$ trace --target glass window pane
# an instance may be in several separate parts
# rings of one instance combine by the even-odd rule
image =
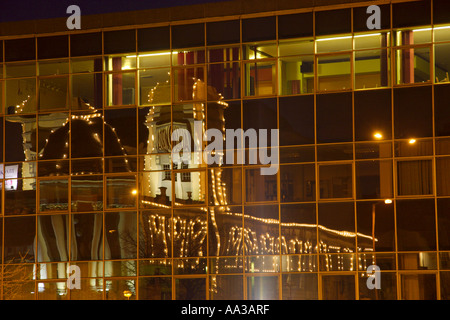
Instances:
[[[202,257],[207,255],[207,213],[206,208],[186,208],[184,209],[175,209],[173,215],[173,234],[176,235],[173,239],[173,257]],[[199,263],[198,259],[194,259],[187,263],[193,269],[188,273],[203,273],[203,265]],[[187,266],[186,270],[181,272],[187,272]]]
[[[68,59],[64,60],[53,60],[49,61],[39,62],[39,76],[65,74],[69,73],[69,63]]]
[[[277,55],[277,47],[275,43],[271,42],[261,42],[259,43],[255,43],[247,44],[243,46],[243,59],[246,60],[257,60],[271,58],[275,58]]]
[[[137,138],[136,127],[136,109],[115,109],[113,110],[106,110],[104,114],[105,128],[104,149],[105,156],[129,155],[136,154],[136,142]]]
[[[316,187],[315,178],[315,166],[312,164],[307,164],[305,165],[284,165],[280,167],[280,173],[281,201],[286,202],[315,201],[315,191]]]
[[[267,40],[272,40],[276,39],[276,19],[275,15],[270,17],[266,17],[247,19],[242,19],[242,42],[258,41]]]
[[[433,135],[432,124],[432,108],[431,104],[432,98],[431,86],[423,86],[425,87],[409,88],[400,88],[394,89],[394,131],[396,139],[408,139],[420,137],[430,137]]]
[[[172,239],[170,234],[172,227],[172,215],[170,210],[164,209],[157,210],[145,211],[140,213],[139,232],[139,258],[170,258],[172,255]]]
[[[410,161],[397,161],[397,167],[398,189],[397,191],[398,195],[428,195],[433,194],[432,175],[432,160],[412,160]]]
[[[336,10],[322,11],[317,11],[315,14],[315,35],[339,34],[351,32],[351,9],[340,9]]]
[[[306,55],[310,55],[314,54],[314,41],[311,39],[298,39],[294,40],[283,40],[279,42],[278,48],[279,52],[279,56],[283,56]]]
[[[279,149],[280,155],[280,163],[290,163],[311,162],[315,162],[315,150],[314,146],[307,146],[305,147],[283,147]]]
[[[450,98],[450,85],[440,85],[434,87],[434,108],[435,116],[434,114],[435,124],[435,136],[450,136],[450,108],[448,108],[448,102]]]
[[[104,54],[124,53],[131,52],[136,52],[136,30],[132,29],[133,30],[124,30],[104,32]]]
[[[133,174],[128,176],[112,176],[106,178],[106,185],[107,207],[110,208],[129,208],[136,207],[137,190],[136,187],[136,178]]]
[[[282,277],[282,300],[318,300],[318,279],[317,274],[284,274]]]
[[[317,233],[316,210],[316,206],[312,202],[307,204],[285,204],[281,205],[281,211],[280,215],[281,219],[282,254],[306,254],[317,253],[316,245],[317,243]]]
[[[419,44],[430,43],[432,40],[432,29],[429,27],[422,27],[424,28],[410,29],[406,29],[396,30],[393,34],[393,41],[396,46],[407,46],[415,44]]]
[[[412,47],[408,48],[395,50],[396,60],[396,68],[394,71],[396,79],[396,84],[426,83],[431,81],[430,49],[429,47]]]
[[[5,107],[8,114],[23,113],[31,113],[36,112],[36,78],[26,78],[28,79],[6,80],[6,103]]]
[[[351,198],[353,193],[352,190],[352,164],[338,164],[334,165],[319,165],[320,189],[320,199],[335,198]]]
[[[441,300],[450,300],[450,272],[440,272],[440,280],[441,296]]]
[[[279,98],[279,112],[280,118],[279,131],[280,137],[279,141],[281,146],[292,145],[313,144],[315,142],[314,135],[314,96],[310,95],[305,96]]]
[[[5,181],[5,204],[4,211],[6,215],[15,215],[32,214],[36,213],[36,179],[11,179]]]
[[[175,278],[175,284],[176,300],[206,300],[206,278]]]
[[[209,174],[209,205],[230,205],[241,204],[242,200],[242,168],[212,168],[208,170]]]
[[[311,93],[314,91],[314,56],[303,56],[301,57],[292,57],[279,59],[279,65],[281,81],[281,90],[280,95],[285,95]]]
[[[103,209],[103,181],[102,177],[98,176],[81,176],[77,177],[71,177],[71,208],[72,212],[99,211]]]
[[[246,278],[247,286],[247,300],[279,300],[279,280],[278,276],[250,276]]]
[[[71,59],[71,73],[75,73],[96,72],[101,72],[103,69],[103,62],[101,57],[95,57],[91,58],[81,58]]]
[[[246,169],[245,172],[246,198],[246,202],[273,201],[277,201],[277,175],[265,175],[261,174],[260,168],[250,169]]]
[[[321,281],[322,293],[322,300],[353,300],[356,298],[355,293],[355,275],[322,275]]]
[[[357,202],[356,206],[357,210],[357,214],[358,248],[363,252],[372,252],[395,251],[395,237],[394,204],[382,201],[372,202],[374,201]]]
[[[40,212],[57,211],[68,211],[68,179],[56,179],[54,180],[39,180],[39,198],[40,196],[39,210]]]
[[[209,292],[211,300],[243,300],[243,276],[231,276],[227,275],[223,276],[221,275],[219,276],[211,276],[209,282],[210,288]]]
[[[434,199],[424,199],[420,200],[396,200],[397,209],[396,213],[397,221],[397,242],[399,251],[427,251],[436,250],[436,236],[435,213]]]
[[[351,89],[351,56],[348,54],[343,54],[341,55],[333,55],[319,56],[317,59],[317,67],[318,73],[317,75],[318,79],[317,90],[322,91],[327,91],[346,90]]]
[[[328,94],[318,95],[316,98],[316,107],[317,143],[348,142],[353,140],[352,111],[352,93],[340,93],[338,94]]]
[[[36,228],[36,217],[31,216],[27,217],[12,217],[4,219],[4,262],[14,263],[35,262],[35,250]]]
[[[442,198],[437,200],[437,212],[438,226],[439,248],[441,250],[450,250],[450,198]],[[444,261],[446,259],[441,258],[441,261]],[[450,260],[448,257],[447,260]]]
[[[228,21],[210,22],[206,24],[206,29],[207,45],[216,45],[232,43],[240,43],[240,20],[230,20]]]
[[[132,259],[137,257],[137,245],[136,212],[115,212],[113,213],[105,213],[105,240],[108,244],[105,248],[105,259]]]
[[[103,156],[103,124],[102,113],[98,112],[94,112],[97,110],[92,110],[77,114],[72,114],[71,118],[71,144],[70,149],[72,158],[76,158],[99,157]],[[86,172],[95,172],[85,167],[85,170],[79,170]],[[81,172],[73,172],[77,174]]]
[[[353,160],[353,144],[326,144],[322,145],[317,145],[317,161],[324,161],[347,160]]]
[[[315,43],[316,45],[316,53],[323,53],[343,51],[347,51],[352,50],[353,46],[353,39],[351,35],[346,34],[344,35],[335,36],[319,37],[317,38]]]
[[[56,77],[52,78],[39,78],[39,111],[54,110],[63,110],[68,109],[68,101],[69,97],[68,92],[68,77]]]
[[[403,274],[400,276],[401,284],[401,296],[402,300],[437,300],[436,283],[436,274]]]
[[[389,86],[390,65],[389,52],[386,50],[371,50],[367,51],[355,51],[355,89],[363,89],[384,87]]]
[[[172,54],[172,65],[176,66],[177,65],[186,65],[201,64],[205,63],[206,58],[205,55],[205,49],[203,48],[194,48],[194,49],[178,51],[173,51]]]
[[[248,237],[244,244],[244,253],[248,255],[256,255],[260,254],[273,255],[279,254],[280,243],[279,232],[279,214],[278,205],[256,205],[252,206],[244,206],[244,229],[248,230]]]
[[[102,32],[94,33],[70,34],[70,53],[71,57],[76,56],[101,55],[103,50],[102,46]]]
[[[108,107],[109,106],[131,105],[135,104],[135,72],[131,73],[114,73],[106,75],[107,103]]]
[[[9,162],[20,161],[31,161],[36,159],[36,143],[37,145],[36,136],[33,132],[36,132],[37,126],[36,121],[36,117],[32,116],[27,118],[19,119],[15,117],[7,117],[5,120],[5,161]],[[27,133],[24,136],[23,133]],[[32,166],[31,164],[26,166]]]
[[[94,108],[102,108],[103,104],[102,103],[103,90],[102,77],[102,73],[96,73],[92,74],[72,75],[71,78],[71,106],[72,110],[88,110]]]
[[[308,12],[306,13],[283,15],[278,15],[278,38],[281,39],[312,36],[313,34],[313,12]]]
[[[397,300],[397,277],[395,273],[387,272],[383,272],[381,275],[381,286],[382,290],[377,289],[371,290],[367,287],[367,282],[369,278],[367,273],[359,273],[359,300]]]
[[[394,28],[403,27],[417,26],[422,25],[429,25],[431,22],[431,3],[427,1],[417,1],[419,2],[397,3],[392,5],[392,12],[393,26]],[[408,12],[407,16],[404,12]]]
[[[193,67],[189,68],[177,68],[173,70],[174,74],[172,79],[174,79],[173,98],[174,101],[199,100],[206,100],[205,71],[205,67]]]
[[[14,63],[6,64],[5,67],[6,78],[11,78],[26,77],[35,76],[36,74],[36,63],[32,62],[27,62],[25,63]]]
[[[176,204],[180,205],[183,204],[187,205],[198,204],[204,204],[206,201],[206,190],[207,188],[206,183],[207,179],[207,175],[206,171],[189,171],[182,171],[172,172],[175,176],[175,185],[176,183],[175,192],[175,198]]]
[[[200,46],[205,46],[205,40],[204,23],[196,23],[194,24],[182,25],[178,25],[172,26],[172,48],[186,48]]]
[[[88,213],[84,214],[72,214],[72,228],[73,235],[71,248],[71,260],[79,261],[88,260],[100,260],[103,256],[103,215],[100,213]]]
[[[253,63],[245,63],[245,96],[251,96],[274,95],[277,91],[276,63],[275,61],[255,62]]]
[[[66,215],[42,215],[38,216],[38,232],[37,249],[39,253],[38,260],[40,262],[44,262],[69,261],[69,215],[65,214]],[[66,276],[65,270],[62,273],[60,267],[57,273],[58,273],[61,278]]]
[[[209,64],[207,72],[208,72],[208,91],[213,90],[213,92],[208,92],[208,100],[214,100],[218,101],[222,99],[240,99],[240,87],[241,83],[240,68],[240,64],[237,62],[229,62],[231,63],[215,64]]]
[[[170,66],[171,62],[171,53],[168,49],[163,51],[149,52],[140,52],[138,56],[138,67],[141,68],[150,68]]]
[[[5,41],[5,62],[14,61],[35,60],[36,56],[35,42],[35,38],[27,38],[23,39],[14,39]]]
[[[356,244],[354,235],[355,231],[355,216],[353,203],[349,202],[337,202],[335,203],[320,203],[318,209],[319,241],[320,245],[319,250],[324,253],[355,252],[355,248]],[[338,265],[333,267],[338,268]],[[343,233],[340,231],[347,231]]]
[[[450,195],[450,157],[446,157],[444,158],[437,158],[436,161],[436,171],[437,195],[440,196],[446,196]]]
[[[157,50],[168,50],[170,47],[170,27],[166,26],[161,27],[137,29],[138,47],[138,52],[150,51]]]
[[[371,15],[367,13],[367,6],[363,6],[361,7],[357,7],[353,8],[353,28],[354,32],[364,31],[368,31],[367,20]],[[390,19],[391,15],[390,8],[390,4],[385,4],[383,5],[377,4],[380,9],[380,24],[381,29],[390,29]]]
[[[446,41],[450,40],[450,26],[446,25],[436,26],[437,23],[435,19],[435,27],[433,28],[434,34],[434,42]]]
[[[171,300],[172,296],[172,279],[168,277],[164,278],[160,277],[145,277],[139,278],[139,288],[138,295],[139,293],[138,300]]]
[[[117,72],[125,70],[135,69],[136,68],[137,58],[136,60],[136,55],[132,54],[134,55],[122,55],[106,56],[104,59],[104,67],[106,71],[113,71]]]
[[[41,37],[37,38],[38,59],[47,59],[54,58],[69,57],[69,48],[68,44],[69,38],[66,34],[61,36]]]
[[[386,161],[360,161],[356,162],[356,195],[357,199],[377,199],[375,198],[387,199],[393,197],[393,178],[392,161],[388,160]]]
[[[241,56],[240,58],[241,53],[240,46],[222,46],[220,47],[214,47],[210,48],[207,50],[208,58],[208,62],[212,63],[217,62],[222,62],[235,61],[240,60]]]
[[[209,234],[209,256],[237,256],[243,254],[243,244],[242,211],[241,207],[228,206],[224,207],[220,206],[221,207],[209,207],[209,217],[210,225],[208,230]],[[225,264],[224,269],[225,269],[224,273],[229,273],[235,268],[238,261],[230,258],[228,267],[227,260],[222,260]],[[220,270],[220,262],[216,261],[218,265],[213,268]]]

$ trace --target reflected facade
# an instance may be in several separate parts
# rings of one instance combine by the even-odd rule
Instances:
[[[0,100],[1,110],[0,151],[2,299],[142,300],[305,299],[389,299],[450,299],[450,13],[447,2],[438,0],[381,4],[381,30],[367,30],[365,7],[299,9],[268,16],[221,19],[211,18],[201,22],[52,35],[41,35],[0,39]],[[279,142],[267,148],[279,154],[280,163],[276,175],[261,175],[261,162],[248,163],[254,149],[233,149],[234,162],[207,164],[202,157],[206,142],[186,156],[192,161],[188,164],[175,162],[170,152],[177,143],[189,146],[209,129],[225,132],[238,129],[279,129]],[[381,290],[368,290],[366,267],[375,264],[381,268]],[[81,289],[68,289],[67,282],[71,264],[81,268]],[[173,142],[172,133],[179,128],[190,133]],[[406,18],[400,12],[414,12]]]

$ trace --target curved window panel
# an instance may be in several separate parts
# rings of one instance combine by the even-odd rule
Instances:
[[[351,32],[351,26],[352,22],[351,18],[352,16],[351,9],[346,9],[331,10],[323,11],[319,11],[315,12],[315,35],[317,36],[322,35],[347,33]]]
[[[282,272],[317,272],[319,267],[317,261],[318,256],[315,254],[297,254],[293,255],[282,255]]]
[[[241,207],[234,207],[223,206],[219,207],[209,207],[209,225],[208,229],[209,241],[209,256],[239,256],[243,254],[243,230],[242,226],[243,220],[242,211]],[[233,270],[239,269],[239,260],[231,258],[220,260],[210,259],[210,265],[214,264],[214,270],[219,273],[229,273]],[[241,270],[233,272],[243,272]]]
[[[70,54],[72,57],[75,56],[102,55],[102,35],[101,31],[96,33],[92,33],[72,34],[70,36]]]
[[[437,42],[446,41],[450,40],[450,26],[448,25],[436,25],[436,17],[434,17],[434,19],[435,27],[433,28],[434,34],[434,42]]]
[[[277,179],[277,175],[268,175],[262,174],[261,169],[263,168],[252,168],[245,170],[246,202],[260,202],[275,201],[278,199],[277,186],[278,186]]]
[[[37,147],[36,144],[36,130],[37,125],[35,116],[24,117],[18,116],[14,116],[5,118],[5,162],[26,161],[31,161],[36,160]],[[30,169],[31,171],[32,165],[29,163]]]
[[[115,212],[111,213],[105,213],[105,259],[129,259],[136,258],[137,254],[137,221],[136,212]],[[131,272],[137,268],[131,268],[128,264],[124,266],[126,275],[131,275]]]
[[[84,73],[101,72],[103,69],[103,62],[101,57],[90,57],[86,58],[75,58],[70,60],[71,72],[72,73]]]
[[[206,300],[206,278],[202,277],[203,278],[179,278],[175,279],[175,294],[176,300]]]
[[[213,300],[243,300],[243,276],[237,276],[222,275],[218,276],[211,276],[209,282],[210,287],[209,291],[210,299]]]
[[[35,60],[36,58],[36,49],[35,38],[25,38],[23,39],[13,39],[5,41],[5,61],[14,61]]]
[[[207,273],[207,258],[187,258],[183,259],[174,259],[174,275],[196,275],[203,274],[203,275]],[[195,295],[203,295],[205,291],[200,291]]]
[[[280,271],[280,257],[275,255],[269,256],[255,256],[245,257],[245,273],[274,273]]]
[[[397,300],[397,277],[395,273],[391,272],[383,272],[381,275],[381,286],[382,290],[370,290],[367,285],[367,281],[371,282],[370,281],[367,273],[359,273],[359,300]]]
[[[36,217],[31,216],[27,217],[10,217],[4,219],[4,248],[5,252],[3,258],[6,263],[17,263],[34,262],[36,257],[35,255],[36,223]]]
[[[101,260],[103,257],[103,215],[100,213],[87,213],[85,214],[75,214],[71,216],[71,219],[73,236],[71,240],[71,260],[79,261],[88,260]],[[91,272],[94,272],[95,267]]]
[[[366,258],[371,260],[372,256],[370,252],[395,251],[395,237],[394,204],[385,203],[384,201],[379,201],[375,202],[371,201],[366,201],[362,202],[357,202],[356,206],[357,210],[357,232],[358,250],[370,253],[366,256],[361,256],[358,263],[362,264],[364,270],[371,264],[375,264],[379,265],[381,259],[377,259],[377,263],[366,262]],[[394,262],[394,270],[395,268],[395,260]],[[384,266],[382,269],[385,270]]]
[[[141,105],[151,105],[170,104],[171,100],[170,70],[170,68],[163,68],[159,69],[155,69],[139,70],[139,96],[140,94],[139,103]]]
[[[207,171],[173,171],[175,183],[174,182],[175,200],[176,205],[198,205],[205,204],[206,200],[206,194],[208,186],[206,185],[207,181]]]
[[[71,94],[70,101],[72,110],[91,110],[95,108],[102,108],[103,106],[102,101],[103,97],[103,86],[102,81],[103,77],[101,73],[92,73],[88,74],[72,75],[71,78]]]
[[[446,103],[450,98],[450,85],[438,85],[434,87],[434,107],[435,135],[438,136],[450,136],[450,108],[448,108],[448,104]],[[436,143],[437,145],[439,140],[437,140]]]
[[[140,212],[139,229],[139,258],[168,258],[172,257],[172,238],[171,231],[173,230],[172,223],[172,215],[170,210],[164,209],[157,210],[151,210]],[[159,274],[155,272],[157,271],[163,274],[171,274],[170,262],[163,260],[160,264],[155,263],[155,266],[149,265],[144,267],[146,271],[145,275]]]
[[[376,32],[370,32],[368,33],[354,34],[354,49],[357,50],[365,49],[384,48],[390,46],[391,36],[390,32],[385,33],[385,32],[378,33]]]
[[[278,17],[278,38],[281,39],[291,38],[313,36],[313,12],[307,12],[305,13],[294,14],[280,15]]]
[[[393,41],[396,46],[403,46],[415,44],[421,44],[428,43],[432,42],[432,28],[428,27],[418,27],[414,29],[405,29],[395,30],[393,33]]]
[[[69,157],[69,144],[70,140],[69,136],[70,132],[68,123],[69,117],[69,113],[52,113],[50,114],[42,114],[38,116],[38,136],[39,160],[58,159],[65,159]]]
[[[267,205],[263,206],[259,205],[260,206],[244,206],[244,253],[247,255],[256,255],[265,254],[265,255],[280,254],[279,220],[279,211],[277,205]]]
[[[131,208],[136,207],[137,198],[136,179],[135,175],[129,175],[125,176],[112,176],[106,178],[106,194],[107,208]]]
[[[206,60],[205,54],[205,50],[204,48],[200,48],[198,49],[186,49],[178,51],[172,51],[172,65],[175,66],[180,66],[200,64],[204,64]]]
[[[343,51],[348,51],[352,50],[353,44],[353,40],[352,36],[347,34],[336,36],[318,37],[316,40],[316,53],[323,53]]]
[[[138,299],[141,300],[172,300],[172,279],[168,277],[164,278],[160,277],[146,277],[144,278],[139,278],[139,291],[138,289],[139,294]]]
[[[281,220],[281,254],[308,254],[317,253],[317,232],[316,209],[315,204],[290,204],[288,205],[282,205],[280,214]],[[310,260],[304,270],[304,264],[294,264],[295,260],[287,256],[287,269],[282,271],[311,271],[313,259],[309,258],[299,258],[299,260]],[[295,267],[302,268],[297,270]]]
[[[6,76],[6,78],[8,78],[31,77],[36,75],[36,65],[33,61],[33,63],[27,62],[23,62],[21,63],[15,63],[5,64]]]
[[[149,276],[158,275],[162,276],[167,275],[171,275],[172,273],[172,260],[170,259],[152,259],[148,260],[142,260],[138,261],[139,265],[139,275],[142,276]]]
[[[282,277],[282,300],[318,300],[318,279],[317,274],[284,274]]]
[[[70,290],[70,300],[102,300],[103,296],[104,280],[99,278],[81,278],[80,281],[80,290]]]
[[[25,79],[13,79],[5,81],[5,91],[6,101],[5,110],[7,114],[13,114],[32,113],[36,112],[36,106],[37,102],[36,95],[36,78],[27,78]]]
[[[240,47],[238,46],[227,47],[229,46],[225,47],[216,47],[208,48],[207,55],[208,53],[208,62],[212,63],[217,62],[227,62],[236,61],[240,60]]]
[[[306,96],[290,97],[279,98],[279,113],[280,121],[279,127],[280,133],[280,139],[279,141],[281,146],[292,145],[313,144],[315,140],[314,135],[314,96],[310,95]]]
[[[67,300],[69,299],[68,295],[68,291],[66,287],[66,282],[62,281],[60,282],[38,282],[37,286],[39,288],[37,300]]]
[[[171,153],[172,149],[171,146],[171,106],[154,106],[152,107],[140,108],[138,111],[138,153],[148,155],[158,153]],[[154,170],[161,169],[163,168],[158,166],[158,156],[144,156],[145,161],[144,170]],[[164,159],[160,164],[165,163]],[[171,162],[168,159],[167,162]]]
[[[5,205],[4,209],[6,215],[17,215],[32,214],[36,213],[36,179],[9,179],[5,181]]]
[[[176,25],[171,27],[172,35],[172,48],[186,48],[198,46],[205,46],[205,32],[204,27],[205,27],[203,23],[196,23],[194,24]]]
[[[242,42],[272,40],[276,39],[276,16],[271,16],[269,17],[263,17],[247,19],[242,19]]]
[[[170,48],[170,26],[163,26],[161,27],[147,28],[137,29],[138,51],[139,52],[168,49]]]
[[[319,240],[319,253],[331,253],[354,252],[356,248],[355,237],[355,221],[354,204],[350,202],[339,202],[335,203],[320,203],[318,208]],[[334,267],[325,263],[326,269],[328,271],[333,271],[344,270],[339,268],[338,265],[334,265]],[[354,270],[356,270],[356,261],[354,261]],[[325,260],[328,256],[324,256]],[[350,269],[350,264],[348,266]]]
[[[346,160],[352,160],[353,156],[353,144],[323,144],[317,146],[317,157],[318,161],[325,161]]]
[[[433,199],[422,199],[420,200],[397,200],[396,203],[397,208],[396,212],[397,224],[397,242],[399,251],[427,251],[436,250],[436,236],[435,207]]]
[[[207,45],[217,45],[231,43],[236,43],[240,42],[240,20],[227,20],[229,21],[224,21],[210,22],[206,24],[206,29]],[[222,31],[227,30],[227,33]]]
[[[145,52],[140,52],[137,57],[138,59],[138,67],[141,68],[148,68],[163,67],[170,66],[171,62],[171,53],[168,49],[163,51]]]
[[[302,56],[300,57],[288,57],[279,59],[279,63],[281,87],[280,95],[289,95],[310,93],[314,92],[314,56]]]
[[[437,195],[440,196],[446,196],[450,195],[450,157],[444,157],[442,158],[437,158],[436,161],[436,171]]]
[[[103,209],[103,180],[101,176],[78,176],[71,178],[71,208],[72,212],[99,211]]]
[[[340,271],[354,271],[356,267],[356,254],[340,253],[332,253],[324,255],[322,254],[318,256],[319,262],[319,267],[320,271],[329,271],[333,272]],[[348,252],[347,250],[343,252]]]
[[[38,262],[46,262],[69,261],[69,215],[42,215],[37,217],[37,233],[38,231],[37,249],[39,253]],[[46,274],[41,274],[45,280],[45,278],[49,278],[53,276],[51,271],[56,271],[59,278],[65,278],[66,276],[65,264],[59,264],[56,270],[46,269]]]
[[[433,153],[433,141],[429,139],[423,139],[419,140],[411,139],[406,141],[396,141],[394,144],[394,153],[396,157],[403,157],[424,156],[431,156]]]
[[[309,162],[313,162],[315,159],[315,147],[305,146],[307,147],[285,147],[280,148],[280,158],[281,163],[292,163]]]
[[[140,208],[156,208],[160,207],[164,208],[168,208],[171,206],[172,192],[172,173],[170,170],[170,164],[166,164],[168,170],[164,171],[154,171],[141,173],[139,177],[139,204]]]
[[[450,231],[449,233],[450,227],[450,198],[443,198],[437,200],[437,208],[438,230],[438,234],[439,238],[438,241],[440,250],[450,250]],[[446,266],[445,269],[450,269],[450,253],[441,253],[441,259],[440,257],[441,264],[441,268],[444,269],[444,265]]]
[[[207,213],[206,208],[188,208],[184,209],[180,209],[174,210],[173,217],[173,257],[201,257],[207,255]],[[191,260],[188,265],[193,267],[193,272],[203,270],[201,264],[198,264],[198,259]]]
[[[314,45],[314,40],[306,38],[301,39],[289,40],[281,40],[278,45],[279,56],[286,56],[307,55],[313,55],[315,50]]]

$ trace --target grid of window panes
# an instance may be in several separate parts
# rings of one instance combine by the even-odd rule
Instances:
[[[447,2],[435,0],[381,5],[381,29],[368,30],[366,7],[332,9],[247,18],[97,32],[85,32],[1,40],[0,97],[3,113],[0,123],[1,191],[2,299],[450,299],[450,13]],[[226,163],[209,165],[202,161],[201,149],[188,154],[191,164],[173,163],[170,152],[179,141],[188,142],[212,128],[223,133],[238,129],[279,129],[279,146],[272,144],[267,147],[279,155],[280,165],[276,175],[261,175],[261,162],[251,162],[255,149],[215,150],[219,154],[231,154]],[[381,268],[381,290],[368,290],[366,267],[375,264]],[[69,265],[81,267],[81,289],[68,289]],[[172,142],[172,131],[185,128],[191,135]]]

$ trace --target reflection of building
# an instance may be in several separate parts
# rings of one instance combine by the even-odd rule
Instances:
[[[5,111],[0,124],[0,153],[2,262],[26,265],[26,280],[17,296],[28,299],[314,299],[450,299],[450,237],[449,233],[450,161],[449,85],[450,19],[448,0],[372,1],[381,9],[381,30],[367,29],[367,2],[323,0],[320,6],[268,0],[263,7],[235,6],[232,1],[137,13],[121,12],[115,26],[104,25],[116,15],[82,17],[86,29],[69,31],[57,21],[51,26],[57,34],[40,32],[40,23],[0,23],[0,92],[0,106]],[[207,130],[279,129],[279,142],[267,149],[280,155],[279,171],[274,175],[261,175],[262,164],[248,161],[255,150],[233,150],[234,163],[207,164],[202,153],[208,141],[202,139],[201,148],[186,155],[191,163],[176,163],[171,153],[175,145],[193,146]],[[364,286],[371,263],[382,269],[382,291],[372,291]],[[82,271],[81,290],[69,290],[66,285],[68,265],[78,265]],[[172,134],[182,128],[185,135],[172,142]],[[4,294],[13,281],[3,278]],[[214,154],[227,155],[226,150],[214,150]],[[172,21],[163,21],[168,11]],[[158,18],[154,25],[147,16]]]

